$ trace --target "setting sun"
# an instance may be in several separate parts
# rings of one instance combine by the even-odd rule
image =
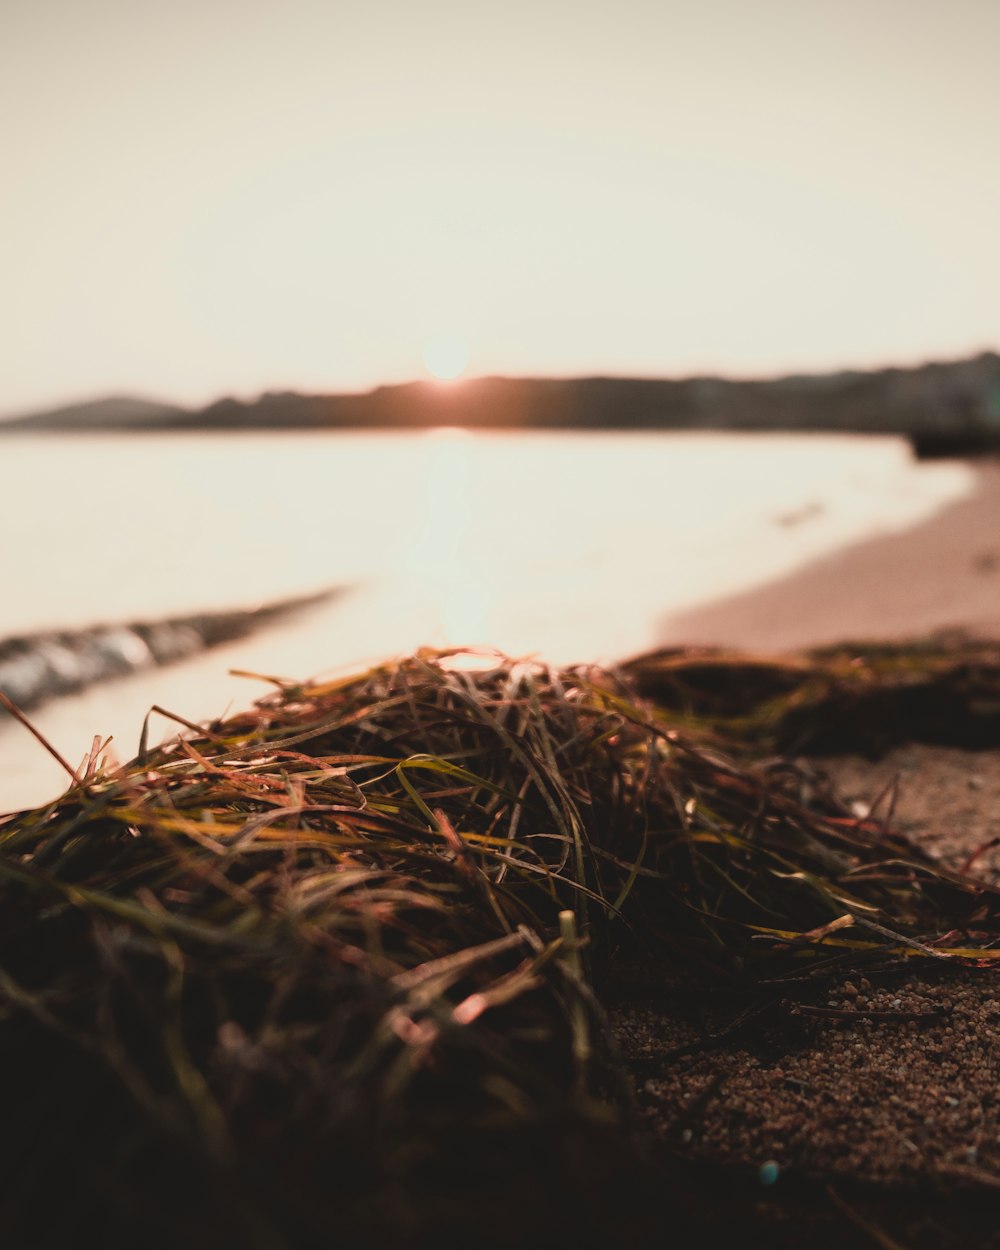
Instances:
[[[422,357],[426,370],[434,377],[440,380],[453,380],[463,374],[469,364],[469,350],[465,341],[458,336],[447,334],[433,336],[423,344]]]

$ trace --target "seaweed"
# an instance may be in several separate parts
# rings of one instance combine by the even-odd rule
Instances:
[[[586,1196],[640,1184],[642,1170],[624,1077],[593,985],[629,957],[699,985],[752,984],[795,969],[921,959],[995,965],[1000,894],[972,876],[945,871],[885,823],[854,818],[795,762],[740,758],[733,708],[707,718],[701,704],[674,718],[636,694],[655,669],[560,668],[488,654],[425,651],[334,682],[283,682],[248,711],[177,737],[116,767],[96,747],[53,803],[0,819],[0,1091],[5,1109],[0,1226],[11,1245],[53,1244],[86,1224],[108,1244],[218,1245],[419,1244],[446,1228],[505,1245],[513,1209],[544,1238],[547,1218],[564,1234],[570,1209],[581,1237],[594,1218]],[[785,700],[803,688],[780,675]],[[46,1198],[58,1175],[61,1203]]]
[[[900,643],[844,643],[789,656],[753,656],[721,649],[665,649],[640,656],[624,665],[637,690],[654,701],[679,724],[689,722],[703,733],[712,728],[730,749],[816,755],[850,751],[876,757],[902,742],[925,742],[979,750],[1000,745],[1000,644],[947,633]]]

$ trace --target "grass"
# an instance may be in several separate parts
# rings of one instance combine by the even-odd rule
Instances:
[[[513,1218],[550,1209],[551,1189],[565,1184],[585,1233],[588,1189],[614,1179],[624,1194],[634,1170],[627,1094],[593,986],[626,955],[702,986],[769,978],[787,969],[917,958],[995,964],[1000,895],[980,882],[943,870],[883,823],[855,819],[791,760],[751,762],[807,706],[817,725],[858,671],[839,656],[747,674],[727,659],[711,681],[701,656],[701,688],[761,690],[752,706],[689,694],[697,684],[678,656],[634,663],[628,673],[515,662],[501,657],[425,652],[334,683],[280,684],[248,712],[188,733],[113,770],[96,750],[58,801],[0,820],[0,1084],[5,1109],[0,1226],[9,1245],[52,1244],[90,1225],[108,1244],[293,1246],[319,1244],[422,1244],[442,1227],[473,1228],[483,1245]],[[862,686],[885,688],[893,659],[871,657]]]

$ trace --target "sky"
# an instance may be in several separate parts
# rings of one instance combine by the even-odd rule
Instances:
[[[3,0],[0,4],[0,147],[4,169],[0,242],[0,414],[126,392],[192,404],[269,389],[354,390],[426,375],[428,344],[455,341],[471,373],[675,375],[709,371],[748,375],[953,357],[1000,345],[999,4],[994,0],[632,0],[490,0]]]

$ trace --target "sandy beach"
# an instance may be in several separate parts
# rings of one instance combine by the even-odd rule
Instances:
[[[667,1157],[693,1167],[700,1217],[712,1203],[713,1166],[730,1168],[732,1204],[717,1235],[728,1236],[738,1224],[741,1245],[777,1247],[881,1247],[885,1250],[981,1250],[998,1245],[993,1216],[1000,1188],[1000,1105],[996,1097],[1000,1048],[1000,970],[923,966],[919,971],[897,966],[863,976],[845,976],[816,999],[805,976],[774,996],[755,1017],[739,1021],[746,1004],[738,993],[699,1000],[645,981],[614,990],[610,1011],[646,1126]],[[908,743],[876,761],[850,756],[812,761],[859,815],[873,806],[904,832],[943,864],[959,870],[975,855],[972,871],[994,884],[1000,879],[1000,750],[969,751]]]
[[[781,1180],[774,1191],[749,1187],[742,1201],[754,1245],[848,1245],[961,1250],[998,1244],[992,1216],[1000,1187],[1000,1117],[996,1096],[1000,1027],[997,971],[965,972],[946,968],[842,981],[811,1016],[799,1016],[795,989],[765,1020],[725,1036],[731,1017],[695,1018],[679,999],[622,1002],[613,1012],[620,1042],[632,1067],[645,1120],[669,1154],[693,1165],[726,1162],[749,1177],[770,1166]],[[896,640],[949,632],[990,639],[1000,638],[1000,464],[981,465],[975,493],[908,531],[862,542],[747,594],[736,595],[663,621],[663,645],[721,646],[761,653],[794,651],[849,640]],[[1000,751],[905,743],[876,760],[855,755],[810,761],[859,816],[874,810],[944,863],[996,883],[1000,877]],[[658,1066],[657,1056],[678,1056]]]
[[[954,629],[985,637],[1000,637],[1000,463],[987,463],[978,468],[978,484],[973,493],[911,529],[858,543],[767,585],[665,618],[659,638],[664,645],[721,645],[758,651],[777,652],[854,639],[892,639]]]
[[[656,959],[618,964],[596,988],[632,1098],[641,1143],[634,1177],[615,1179],[627,1153],[599,1141],[592,1152],[602,1180],[538,1198],[539,1209],[555,1228],[572,1215],[582,1229],[591,1189],[601,1196],[595,1225],[608,1240],[610,1194],[631,1184],[635,1206],[624,1226],[629,1246],[661,1246],[669,1230],[677,1245],[722,1244],[790,1250],[877,1246],[893,1250],[997,1250],[994,1212],[1000,1187],[1000,1070],[1000,969],[924,959],[918,964],[886,956],[849,971],[794,969],[776,981],[736,977],[698,985]],[[959,632],[1000,638],[1000,465],[982,467],[974,493],[906,532],[865,541],[762,588],[671,619],[664,627],[665,644],[781,652],[852,638],[900,640],[947,629]],[[974,752],[946,744],[954,728],[942,723],[942,741],[907,742],[905,725],[892,750],[876,759],[850,755],[784,762],[809,794],[833,793],[847,822],[876,822],[909,838],[943,867],[997,886],[1000,874],[1000,741]],[[758,739],[750,773],[766,779],[774,747]],[[499,1215],[481,1244],[511,1244]],[[730,678],[744,715],[753,701],[734,668]],[[996,669],[1000,646],[980,647],[981,668]],[[552,1244],[546,1223],[533,1244]],[[449,1201],[465,1193],[464,1181],[446,1192]],[[405,1238],[407,1250],[433,1243]]]

